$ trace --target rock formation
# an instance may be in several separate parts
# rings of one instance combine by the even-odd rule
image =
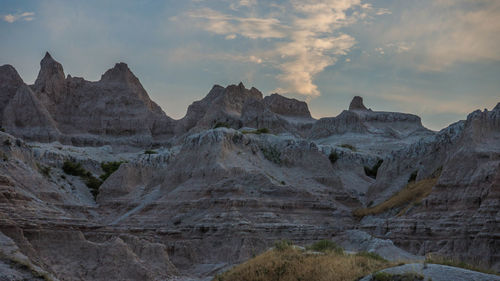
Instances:
[[[429,252],[482,263],[486,267],[500,270],[498,215],[500,207],[500,103],[492,111],[478,111],[438,132],[426,130],[418,116],[402,113],[373,111],[365,107],[361,97],[354,97],[348,109],[335,117],[313,120],[306,103],[275,94],[264,97],[260,90],[242,85],[214,86],[206,97],[190,105],[184,118],[172,120],[149,97],[137,78],[125,63],[118,63],[95,82],[65,75],[62,66],[47,53],[41,63],[40,73],[34,85],[26,86],[13,67],[8,65],[0,67],[0,118],[5,132],[0,132],[0,279],[14,280],[35,279],[42,275],[55,280],[203,280],[268,248],[278,239],[289,239],[302,246],[323,239],[333,239],[353,250],[373,250],[389,258],[419,259]],[[436,184],[424,199],[359,219],[352,214],[354,210],[383,202],[412,182],[429,178],[436,178]],[[120,168],[109,174],[106,167],[108,161]]]

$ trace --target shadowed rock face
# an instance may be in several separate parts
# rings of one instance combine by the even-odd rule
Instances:
[[[273,112],[281,115],[295,117],[312,118],[307,105],[305,102],[294,99],[287,98],[277,94],[273,94],[265,97],[263,102],[268,109]]]

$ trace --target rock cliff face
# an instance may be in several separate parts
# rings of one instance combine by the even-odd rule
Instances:
[[[62,66],[47,53],[42,61],[39,75],[34,85],[26,86],[13,67],[8,65],[0,67],[0,119],[4,132],[0,132],[0,279],[20,280],[47,276],[55,280],[203,280],[272,246],[277,239],[288,239],[303,245],[322,239],[335,239],[356,250],[374,249],[388,258],[419,259],[418,255],[434,252],[474,262],[499,270],[500,148],[500,103],[491,111],[475,111],[466,118],[438,132],[426,130],[418,116],[402,113],[374,111],[365,107],[361,97],[354,97],[348,109],[335,117],[314,120],[306,103],[275,94],[265,97],[255,88],[246,89],[244,85],[214,86],[205,98],[190,105],[184,119],[172,120],[149,97],[137,78],[124,63],[118,63],[95,82],[65,75]],[[417,181],[439,176],[430,194],[419,203],[406,205],[358,220],[351,212],[370,204],[377,205],[405,187],[411,178]],[[63,169],[65,162],[79,163],[84,171],[75,177]],[[120,168],[105,178],[105,163],[112,161]],[[98,189],[96,198],[88,186]]]

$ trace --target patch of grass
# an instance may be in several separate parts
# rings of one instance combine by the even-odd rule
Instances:
[[[484,266],[473,264],[467,263],[463,261],[460,260],[442,256],[434,254],[428,254],[425,259],[425,263],[430,264],[437,264],[450,266],[457,267],[465,269],[484,273],[489,274],[493,274],[499,276],[500,276],[500,273],[484,267]]]
[[[102,181],[97,178],[83,168],[80,163],[69,161],[65,161],[63,165],[63,170],[66,174],[75,176],[79,176],[85,183],[94,197],[95,200],[97,196],[99,191],[99,188],[102,183]]]
[[[378,171],[379,167],[382,165],[383,161],[381,158],[380,160],[378,160],[376,164],[372,167],[371,168],[366,166],[364,168],[365,174],[370,177],[374,179],[376,179],[376,178]]]
[[[336,163],[336,162],[339,158],[338,153],[337,155],[336,151],[332,151],[329,155],[329,159],[332,165]]]
[[[125,163],[122,161],[117,161],[113,162],[103,162],[101,163],[101,167],[104,172],[105,173],[101,175],[100,178],[103,182],[113,173],[119,168],[122,163]]]
[[[361,218],[368,215],[374,215],[382,213],[391,209],[414,203],[420,202],[430,194],[434,185],[437,183],[438,177],[434,178],[426,179],[415,182],[410,183],[404,188],[395,194],[387,200],[380,204],[372,207],[360,209],[355,210],[353,213],[356,217]]]
[[[150,155],[153,154],[157,154],[157,152],[153,150],[146,150],[145,149],[144,154]]]
[[[350,144],[341,144],[340,147],[350,149],[350,150],[355,152],[356,151],[358,150],[352,145]]]
[[[372,275],[371,281],[407,281],[424,280],[424,276],[420,274],[412,272],[409,272],[401,274],[392,274],[384,272],[378,272]]]
[[[285,239],[281,240],[279,240],[274,243],[274,248],[278,251],[283,251],[289,249],[294,244],[290,241]]]
[[[371,258],[375,260],[383,261],[387,262],[387,260],[382,257],[378,254],[374,252],[371,252],[364,251],[356,253],[357,256],[362,256]]]
[[[270,146],[268,147],[261,147],[261,150],[265,158],[270,161],[276,164],[280,165],[281,163],[281,152],[274,147]]]
[[[224,127],[225,128],[230,128],[230,125],[228,123],[224,122],[218,122],[214,125],[213,129]]]
[[[260,128],[256,130],[249,131],[245,130],[241,132],[244,134],[259,134],[257,135],[264,134],[269,134],[270,132],[271,131],[267,128]]]
[[[38,163],[36,163],[38,169],[40,173],[46,177],[49,177],[50,176],[51,168],[50,166],[45,166]]]
[[[343,254],[343,249],[338,245],[334,242],[330,240],[321,240],[307,247],[306,248],[306,249],[319,252],[334,252],[339,254]]]
[[[323,281],[358,280],[362,277],[379,270],[392,266],[392,263],[376,260],[369,257],[339,254],[333,251],[320,255],[310,255],[299,249],[293,247],[289,247],[283,250],[269,250],[242,264],[238,265],[227,271],[216,276],[213,280],[218,281],[238,280],[239,281],[272,281],[276,280],[285,281],[303,281],[316,280]]]

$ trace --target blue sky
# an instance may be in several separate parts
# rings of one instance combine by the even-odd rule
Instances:
[[[190,103],[205,96],[213,84],[227,85],[242,82],[248,87],[255,86],[266,95],[275,92],[307,101],[314,117],[335,116],[345,109],[354,95],[364,96],[366,106],[375,110],[398,111],[419,114],[427,127],[438,130],[464,117],[473,110],[495,107],[500,97],[500,0],[423,0],[419,1],[377,0],[290,0],[274,1],[252,0],[121,1],[0,0],[0,64],[12,64],[27,83],[33,83],[39,70],[39,61],[47,50],[63,65],[66,74],[96,80],[117,62],[126,62],[142,83],[152,98],[173,118],[182,118]]]

